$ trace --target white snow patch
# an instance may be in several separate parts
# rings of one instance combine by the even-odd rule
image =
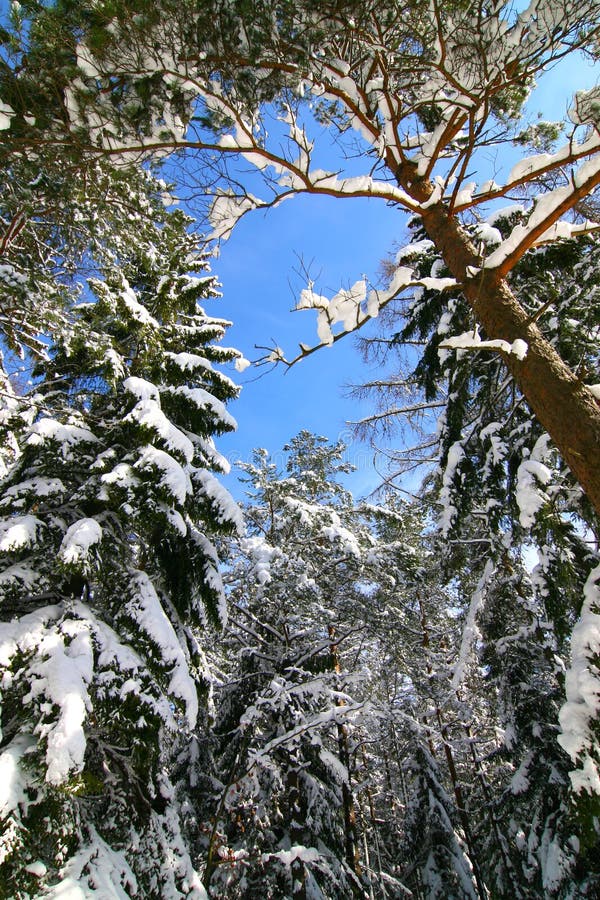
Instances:
[[[592,731],[592,723],[597,722],[600,709],[600,678],[598,674],[597,660],[600,656],[600,566],[597,566],[589,575],[584,588],[584,599],[580,617],[573,631],[571,643],[571,663],[565,677],[566,701],[559,713],[561,732],[558,738],[559,742],[574,762],[578,762],[580,766],[569,774],[575,794],[586,791],[592,794],[600,794],[600,763],[597,750],[597,741]]]
[[[58,555],[62,562],[68,565],[78,565],[86,562],[91,547],[100,542],[102,538],[102,529],[96,520],[91,518],[85,518],[78,521],[69,527],[61,543]]]
[[[123,381],[123,386],[128,392],[133,394],[139,401],[152,400],[160,404],[159,392],[156,385],[144,379],[135,376],[131,376]]]
[[[456,470],[464,456],[464,450],[460,441],[452,444],[448,452],[448,456],[445,470],[443,475],[442,486],[439,497],[442,508],[439,520],[439,525],[443,536],[447,536],[457,514],[457,510],[452,501],[452,488]]]
[[[284,865],[289,867],[296,860],[300,860],[304,862],[316,862],[320,857],[319,851],[315,848],[308,848],[302,845],[294,845],[288,850],[282,850],[272,853],[263,854],[262,858],[265,862],[271,859],[277,859]]]
[[[45,497],[66,491],[63,482],[57,478],[34,477],[20,482],[5,489],[4,496],[19,498],[30,493],[38,497]]]
[[[319,756],[324,763],[333,773],[337,778],[340,783],[349,784],[349,775],[347,767],[342,763],[339,757],[322,747],[319,752]]]
[[[28,547],[34,546],[37,542],[38,530],[44,526],[44,523],[38,518],[32,515],[27,515],[23,516],[16,516],[0,520],[0,551],[6,553],[13,552]]]
[[[194,455],[194,446],[190,439],[172,423],[162,411],[156,399],[147,398],[139,401],[125,418],[125,421],[135,422],[142,427],[148,428],[163,440],[168,449],[181,454],[186,461],[190,462]]]
[[[522,526],[527,529],[533,525],[538,512],[548,500],[547,495],[539,486],[546,486],[551,478],[551,470],[540,460],[547,451],[548,435],[542,435],[534,447],[530,458],[524,459],[517,470],[517,481],[516,498],[519,509],[519,519]]]
[[[160,475],[159,484],[166,487],[177,503],[184,505],[187,496],[192,494],[192,488],[190,478],[188,473],[173,456],[151,445],[147,445],[142,449],[134,467],[140,471],[158,471]]]
[[[268,543],[263,536],[254,536],[241,539],[241,544],[242,550],[249,556],[253,563],[253,574],[259,584],[263,585],[271,581],[271,564],[272,560],[280,555],[280,551]]]
[[[237,430],[237,422],[227,410],[224,404],[205,389],[199,387],[191,388],[187,386],[181,386],[169,391],[170,393],[179,396],[183,396],[199,409],[207,409],[217,416],[221,423],[231,430]]]
[[[484,571],[472,596],[466,621],[463,630],[458,659],[455,666],[451,684],[453,692],[458,691],[466,674],[467,665],[474,645],[481,634],[477,625],[477,618],[485,599],[487,585],[495,571],[492,561],[488,559],[485,566]]]
[[[218,523],[230,523],[234,524],[238,533],[242,535],[244,528],[244,521],[241,509],[227,490],[211,473],[206,470],[196,469],[193,476],[195,481],[199,482],[203,493],[208,497],[217,508],[216,519]]]
[[[31,862],[24,867],[26,871],[32,874],[37,877],[42,877],[47,873],[47,868],[45,864],[40,860]]]
[[[197,719],[198,707],[198,699],[194,680],[190,673],[186,657],[172,624],[165,612],[155,588],[146,574],[138,571],[132,580],[136,590],[134,598],[129,604],[131,614],[140,627],[160,649],[162,658],[165,662],[172,664],[172,669],[169,690],[172,694],[182,699],[186,707],[186,715],[189,727],[193,728]]]
[[[244,372],[247,368],[251,366],[251,362],[247,359],[242,356],[236,359],[234,364],[236,371],[240,373]]]
[[[487,222],[482,222],[475,226],[474,231],[477,238],[487,244],[500,244],[502,241],[502,236],[499,230],[491,225]]]
[[[185,352],[174,353],[167,350],[164,355],[174,363],[182,371],[188,371],[193,372],[200,368],[208,371],[213,371],[212,364],[205,358],[197,354]]]
[[[121,294],[121,298],[125,304],[130,314],[136,321],[142,325],[149,325],[157,329],[160,329],[160,324],[138,300],[135,293],[128,285]]]
[[[64,459],[68,460],[71,456],[71,448],[80,443],[97,443],[98,439],[92,432],[85,428],[70,423],[65,425],[51,418],[43,418],[31,427],[26,443],[32,446],[41,446],[50,441],[60,444],[60,452]]]
[[[479,334],[478,326],[471,332],[465,332],[460,335],[445,339],[439,346],[443,349],[470,350],[478,351],[486,349],[495,350],[516,356],[520,360],[524,359],[528,350],[528,346],[526,342],[521,339],[517,339],[511,343],[502,339],[486,340],[482,340]]]
[[[36,745],[33,736],[20,734],[16,736],[9,745],[0,755],[0,818],[5,819],[14,810],[28,804],[26,790],[29,780],[25,771],[21,766],[21,759]]]
[[[16,114],[13,108],[8,104],[0,100],[0,130],[5,130],[10,128],[11,121],[12,117]]]

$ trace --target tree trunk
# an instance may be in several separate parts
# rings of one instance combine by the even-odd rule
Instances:
[[[424,227],[453,276],[460,284],[476,320],[484,328],[486,339],[502,339],[511,344],[519,338],[527,343],[527,354],[522,361],[515,354],[502,353],[508,368],[541,425],[549,435],[598,514],[600,513],[600,408],[594,396],[567,366],[523,309],[503,278],[496,271],[483,269],[474,275],[469,275],[470,267],[479,269],[482,260],[458,221],[448,211],[441,201],[425,209],[422,214]],[[413,171],[401,171],[398,181],[420,203],[427,202],[434,188],[427,182],[412,181]]]

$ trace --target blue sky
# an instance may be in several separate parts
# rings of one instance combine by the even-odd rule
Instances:
[[[249,360],[261,355],[254,345],[277,343],[292,357],[300,340],[310,344],[316,343],[316,315],[310,311],[291,312],[304,281],[294,270],[298,270],[301,258],[309,267],[323,293],[332,294],[365,273],[374,275],[380,261],[395,241],[403,238],[405,215],[375,200],[341,201],[335,199],[301,196],[265,214],[258,212],[244,218],[221,249],[221,255],[212,264],[222,284],[223,298],[219,303],[220,313],[234,321],[227,341],[242,351]],[[241,397],[230,409],[239,422],[237,434],[219,438],[219,448],[232,460],[249,458],[253,447],[265,447],[275,455],[286,441],[303,428],[335,440],[341,436],[347,443],[353,439],[346,422],[368,412],[369,407],[343,396],[342,385],[363,380],[369,373],[359,356],[354,339],[350,337],[302,361],[287,371],[283,367],[248,369],[237,379],[243,386]],[[353,490],[360,495],[377,485],[369,448],[364,445],[351,446],[348,456],[360,470],[351,480]]]

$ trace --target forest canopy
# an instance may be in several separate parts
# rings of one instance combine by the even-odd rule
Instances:
[[[522,111],[538,77],[561,60],[599,59],[599,0],[345,2],[14,1],[0,29],[0,339],[1,343],[0,642],[2,705],[0,756],[0,897],[297,898],[584,898],[600,890],[600,562],[597,543],[600,506],[599,265],[600,88],[577,91],[563,120],[527,122]],[[371,323],[361,346],[378,375],[355,390],[374,404],[361,431],[388,436],[389,476],[376,499],[357,500],[343,487],[344,447],[303,430],[285,445],[282,465],[261,448],[242,468],[249,495],[240,508],[218,479],[230,467],[214,442],[236,424],[227,407],[247,360],[222,342],[230,323],[211,311],[220,294],[209,251],[246,216],[300,194],[373,198],[397,210],[406,241],[387,257],[380,283],[363,278],[328,298],[308,279],[297,306],[316,313],[318,340],[290,359],[274,344],[258,363],[291,365]],[[175,159],[187,179],[188,211],[173,206]],[[407,497],[400,478],[415,468],[424,474],[420,488]],[[489,152],[510,152],[511,167],[487,172]],[[405,422],[415,436],[409,448],[392,436]],[[18,360],[31,371],[29,382],[15,377]]]

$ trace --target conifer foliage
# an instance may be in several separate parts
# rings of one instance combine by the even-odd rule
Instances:
[[[598,238],[582,204],[600,183],[599,89],[577,93],[566,121],[521,128],[519,117],[534,77],[573,52],[598,56],[598,0],[533,0],[522,8],[501,0],[281,2],[277,0],[23,1],[0,30],[0,227],[0,651],[2,706],[0,749],[0,897],[52,897],[331,900],[351,897],[576,900],[599,892],[599,583]],[[423,463],[427,472],[417,503],[356,504],[340,484],[344,448],[303,431],[287,445],[284,472],[261,449],[243,470],[251,486],[245,521],[217,478],[227,467],[212,438],[236,426],[225,406],[238,389],[220,369],[239,355],[220,343],[229,324],[203,311],[218,292],[187,215],[177,210],[149,163],[176,149],[193,154],[215,238],[226,238],[241,215],[297,194],[378,198],[409,214],[414,240],[398,252],[381,291],[363,280],[327,299],[308,283],[298,307],[317,311],[320,347],[380,316],[391,359],[407,343],[420,349],[370,386],[383,400],[372,421],[392,423],[403,415],[424,434],[418,446],[394,458],[390,481]],[[502,144],[535,149],[498,183],[477,169],[486,149]],[[338,169],[321,169],[318,142],[329,129],[346,153]],[[256,166],[269,192],[264,200],[249,192],[246,164]],[[28,386],[9,376],[16,358],[33,367]],[[517,193],[524,203],[490,212],[490,205]],[[293,364],[275,347],[265,361]],[[301,345],[297,360],[318,349]]]
[[[494,861],[494,873],[486,872],[498,889],[528,896],[562,896],[570,879],[581,878],[581,893],[595,889],[597,872],[593,859],[598,842],[594,736],[597,691],[595,574],[597,563],[597,518],[538,424],[531,417],[513,380],[506,377],[494,343],[481,338],[465,302],[451,291],[443,302],[437,293],[420,288],[411,301],[388,312],[395,337],[363,342],[366,353],[393,364],[388,373],[359,391],[376,397],[379,408],[360,425],[391,428],[407,417],[421,437],[408,452],[391,453],[390,475],[393,480],[420,464],[429,467],[422,491],[432,504],[445,576],[453,579],[465,613],[465,630],[457,668],[452,678],[463,702],[469,703],[482,743],[495,727],[503,729],[502,751],[484,763],[471,757],[479,785],[471,796],[471,815],[483,816],[478,833],[485,833],[483,858]],[[597,342],[597,239],[590,236],[526,254],[511,278],[549,342],[590,382],[598,368]],[[413,244],[401,250],[423,274],[444,275],[444,268],[433,246],[416,227]],[[523,213],[515,206],[472,231],[496,243]],[[400,350],[408,338],[423,344],[418,362]],[[505,783],[505,793],[494,798],[494,785]]]
[[[221,787],[213,802],[214,827],[207,850],[207,880],[217,896],[252,898],[260,891],[271,897],[362,897],[355,803],[352,792],[351,748],[356,744],[357,716],[365,723],[365,711],[345,665],[348,649],[356,646],[356,621],[352,624],[361,575],[373,541],[336,476],[349,469],[342,460],[343,448],[303,431],[286,446],[286,472],[280,472],[265,450],[256,450],[253,462],[242,467],[250,490],[246,512],[248,527],[243,539],[231,548],[226,580],[232,617],[224,656],[219,657],[224,677],[216,692],[215,757]]]
[[[140,210],[134,228],[104,247],[98,273],[37,371],[35,391],[5,403],[5,422],[18,446],[18,456],[3,482],[1,499],[3,719],[3,798],[3,880],[8,896],[25,897],[45,884],[79,885],[83,893],[94,890],[109,896],[199,897],[204,894],[185,846],[167,763],[172,732],[192,734],[205,684],[198,628],[208,621],[222,622],[224,600],[211,534],[235,530],[240,524],[239,511],[213,475],[226,467],[211,438],[236,426],[223,404],[238,392],[231,380],[214,367],[239,355],[218,345],[229,323],[206,315],[198,302],[215,297],[215,282],[181,212],[166,213],[156,181],[143,173],[132,173],[129,186],[131,207]]]

